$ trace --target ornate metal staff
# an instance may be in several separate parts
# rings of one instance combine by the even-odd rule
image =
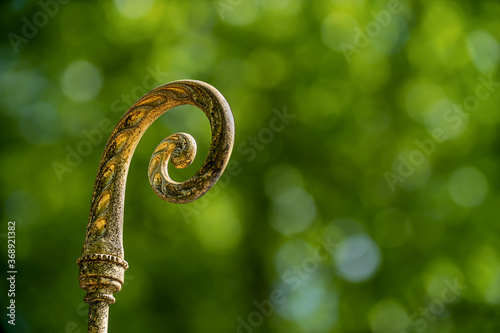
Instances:
[[[170,160],[176,168],[184,168],[190,165],[196,155],[196,141],[187,133],[176,133],[163,140],[156,148],[150,161],[148,173],[151,186],[158,196],[164,200],[175,203],[188,203],[199,198],[214,185],[224,170],[232,150],[234,137],[234,123],[230,107],[222,95],[215,88],[204,82],[189,80],[171,82],[149,92],[134,104],[119,122],[108,141],[100,162],[93,193],[82,256],[76,261],[80,268],[79,277],[81,288],[87,291],[84,300],[89,303],[88,332],[99,333],[107,333],[109,304],[115,303],[114,293],[120,291],[128,264],[124,259],[124,252],[122,243],[125,185],[131,158],[140,139],[148,127],[160,116],[173,107],[188,104],[198,107],[205,113],[209,120],[212,133],[212,140],[208,155],[200,169],[193,177],[181,184],[169,178],[167,167]]]

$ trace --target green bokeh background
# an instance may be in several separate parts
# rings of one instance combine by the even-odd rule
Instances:
[[[186,179],[196,172],[206,154],[210,138],[208,122],[202,112],[193,107],[179,107],[162,116],[145,134],[134,155],[127,184],[123,243],[130,268],[126,273],[126,282],[110,310],[110,332],[363,332],[386,333],[417,332],[497,332],[500,326],[499,179],[499,115],[500,4],[496,1],[444,1],[292,0],[140,1],[136,0],[45,2],[18,0],[0,4],[3,40],[0,45],[0,159],[0,237],[2,277],[6,273],[7,221],[16,220],[16,326],[8,325],[4,310],[8,301],[6,278],[1,278],[1,324],[7,332],[86,332],[86,307],[78,281],[76,259],[80,256],[97,166],[111,129],[135,100],[157,85],[180,79],[198,79],[212,84],[226,97],[234,113],[236,132],[232,172],[226,171],[219,185],[197,202],[181,206],[158,200],[147,181],[147,167],[152,151],[163,138],[180,130],[196,137],[200,153],[191,168],[171,171],[176,181]],[[319,261],[314,255],[321,239],[335,242],[335,250]],[[279,289],[283,302],[269,310],[269,298]],[[255,303],[266,305],[270,316],[261,315]],[[465,103],[462,113],[452,106]],[[285,122],[277,114],[290,114]]]

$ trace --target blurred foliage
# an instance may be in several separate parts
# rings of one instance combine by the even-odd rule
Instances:
[[[199,201],[183,206],[162,202],[149,187],[146,174],[149,158],[157,142],[177,130],[193,134],[201,148],[196,163],[184,172],[172,170],[176,180],[185,179],[198,170],[211,138],[203,112],[188,106],[165,113],[146,133],[134,154],[127,187],[124,232],[125,259],[130,263],[125,285],[110,309],[110,332],[364,332],[387,333],[416,332],[495,332],[500,328],[499,177],[499,115],[500,2],[492,1],[242,0],[188,1],[130,0],[98,1],[12,0],[0,4],[3,40],[0,45],[1,147],[0,173],[2,273],[5,267],[7,220],[17,221],[16,327],[7,324],[3,314],[0,323],[9,332],[86,332],[86,310],[75,261],[80,256],[97,165],[111,130],[132,103],[155,86],[178,79],[201,79],[219,88],[232,107],[237,130],[231,173],[228,169],[217,186]],[[337,244],[330,254],[319,248],[321,241]],[[6,280],[2,279],[1,308],[7,305]]]

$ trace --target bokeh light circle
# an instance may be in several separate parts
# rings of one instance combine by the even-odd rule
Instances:
[[[372,277],[379,268],[381,261],[381,254],[378,246],[367,234],[354,234],[356,235],[349,236],[341,243],[334,256],[334,263],[340,276],[346,280],[353,282],[362,282]]]
[[[102,75],[100,70],[93,64],[85,60],[77,60],[68,65],[61,76],[61,87],[64,94],[75,101],[80,102],[85,102],[93,100],[98,94],[102,86]]]
[[[483,173],[476,168],[469,166],[465,166],[455,171],[451,176],[449,182],[449,192],[451,197],[456,204],[468,208],[479,206],[483,202],[487,195],[488,191],[488,183]]]

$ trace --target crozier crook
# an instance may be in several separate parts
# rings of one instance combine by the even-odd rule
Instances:
[[[79,277],[81,288],[87,291],[84,299],[89,305],[88,332],[101,333],[107,332],[109,304],[116,302],[113,294],[119,291],[124,281],[124,273],[128,266],[124,258],[124,252],[122,243],[125,185],[131,158],[140,139],[148,127],[162,114],[174,107],[187,104],[200,108],[209,119],[212,136],[208,154],[203,164],[196,174],[186,181],[179,183],[170,179],[167,168],[169,160],[176,168],[184,168],[190,165],[196,153],[196,143],[190,135],[185,133],[176,133],[163,140],[156,148],[150,161],[148,173],[151,185],[158,196],[164,200],[175,203],[187,203],[198,199],[215,184],[226,166],[233,147],[234,131],[234,123],[230,107],[224,98],[215,88],[204,82],[189,80],[171,82],[152,90],[136,102],[127,112],[117,125],[108,141],[100,162],[93,192],[82,255],[77,261],[80,268]]]

